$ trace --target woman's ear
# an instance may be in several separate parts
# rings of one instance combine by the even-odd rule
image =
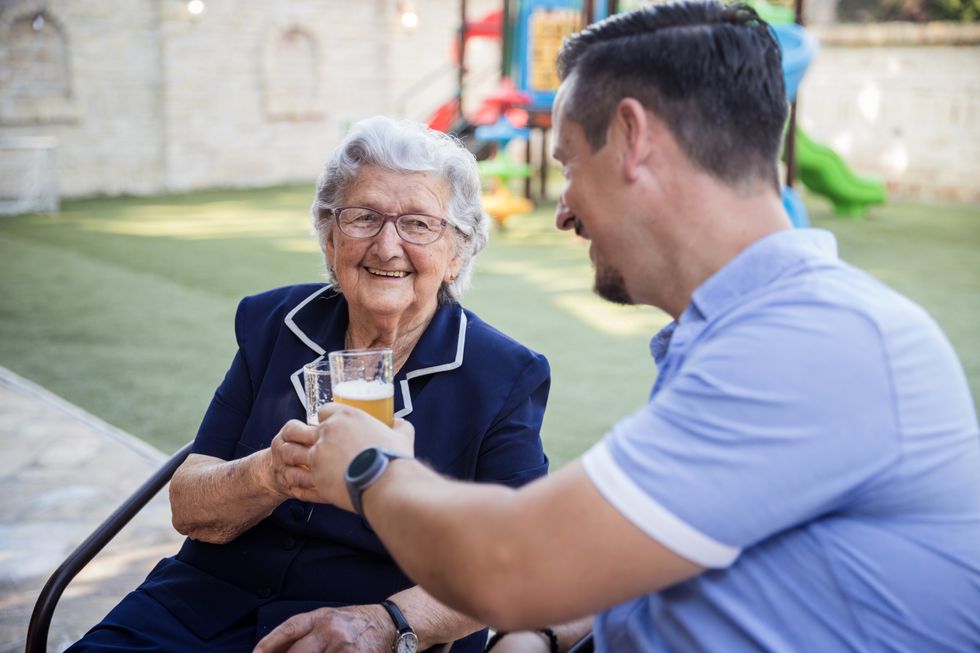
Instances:
[[[335,248],[333,238],[333,229],[331,228],[326,233],[323,238],[323,242],[321,243],[323,251],[327,259],[327,264],[329,265],[333,258],[334,250]]]
[[[444,282],[448,284],[452,283],[457,277],[462,266],[462,257],[457,252],[447,267],[444,277]]]

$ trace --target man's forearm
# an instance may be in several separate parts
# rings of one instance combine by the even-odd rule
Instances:
[[[490,595],[513,580],[509,578],[521,565],[508,554],[513,537],[496,537],[509,528],[507,513],[509,501],[515,491],[503,486],[470,484],[449,481],[415,461],[393,461],[386,475],[364,493],[363,502],[366,517],[407,574],[426,588],[437,598],[483,621],[492,616],[495,603]]]
[[[244,458],[230,461],[204,456],[196,456],[178,470],[170,484],[170,495],[174,528],[191,538],[211,543],[227,543],[269,515],[286,498],[261,483],[258,458],[263,451]]]

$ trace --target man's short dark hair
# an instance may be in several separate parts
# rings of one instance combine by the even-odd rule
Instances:
[[[681,2],[657,5],[610,17],[579,32],[566,41],[557,59],[561,80],[574,77],[569,95],[564,101],[563,112],[582,127],[593,151],[602,148],[617,103],[631,96],[666,123],[686,155],[699,167],[733,187],[763,179],[779,187],[777,164],[787,109],[779,48],[770,29],[751,8],[741,4],[727,5],[711,2]]]

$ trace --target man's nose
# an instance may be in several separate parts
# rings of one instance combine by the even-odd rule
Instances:
[[[556,227],[560,230],[569,230],[573,228],[575,223],[575,215],[569,208],[565,202],[563,193],[559,198],[556,208],[555,223]]]

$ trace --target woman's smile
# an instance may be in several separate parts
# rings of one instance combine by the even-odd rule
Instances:
[[[395,270],[386,270],[364,266],[364,269],[374,276],[399,279],[406,277],[411,273],[407,271]]]

